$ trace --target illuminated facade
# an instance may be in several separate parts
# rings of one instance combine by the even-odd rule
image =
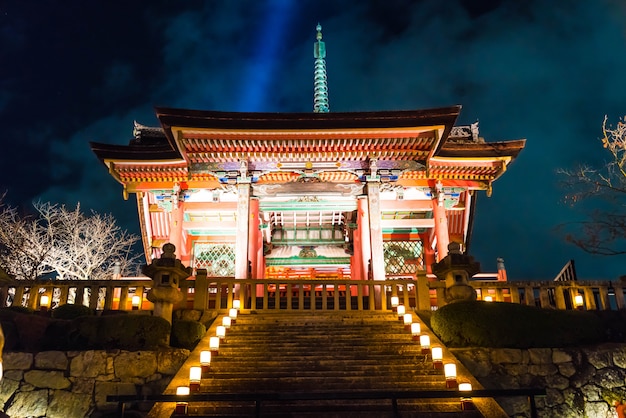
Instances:
[[[499,178],[525,145],[524,140],[487,143],[479,135],[477,125],[455,126],[460,106],[424,110],[329,113],[323,48],[320,27],[315,52],[315,111],[310,113],[243,113],[157,108],[156,114],[161,126],[156,128],[136,124],[133,138],[127,146],[92,143],[93,151],[122,186],[125,197],[136,195],[145,252],[148,261],[159,256],[163,244],[170,242],[177,246],[176,255],[188,266],[207,269],[208,276],[244,278],[295,277],[344,277],[378,280],[388,277],[414,277],[447,254],[448,242],[458,242],[465,250],[470,240],[476,197],[479,192],[491,193],[492,183]]]

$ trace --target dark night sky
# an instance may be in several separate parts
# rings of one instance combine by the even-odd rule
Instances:
[[[626,273],[622,259],[592,257],[564,242],[554,229],[560,223],[583,218],[581,214],[563,203],[563,193],[558,186],[557,168],[571,168],[583,163],[601,164],[607,157],[599,141],[604,114],[615,122],[626,113],[625,39],[626,6],[619,0],[579,1],[456,0],[410,1],[390,0],[370,1],[250,1],[160,0],[146,1],[24,0],[0,3],[0,121],[2,125],[0,160],[0,190],[7,190],[10,203],[27,206],[35,199],[74,205],[79,201],[84,209],[113,213],[125,228],[139,232],[134,200],[123,202],[120,185],[111,178],[89,149],[89,141],[126,144],[132,135],[132,120],[156,126],[152,107],[159,106],[230,111],[312,111],[313,46],[317,21],[321,22],[326,43],[331,111],[391,110],[464,105],[459,124],[480,121],[481,134],[488,141],[527,138],[527,148],[495,184],[492,198],[480,192],[471,250],[486,271],[496,271],[496,256],[505,258],[510,279],[552,279],[570,258],[575,258],[580,278],[612,279]]]

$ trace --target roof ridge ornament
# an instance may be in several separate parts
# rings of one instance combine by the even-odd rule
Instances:
[[[314,45],[314,56],[315,60],[314,79],[314,113],[329,113],[329,105],[327,79],[325,58],[326,56],[325,44],[322,40],[322,26],[318,23],[316,28],[317,32],[316,37],[317,41]]]

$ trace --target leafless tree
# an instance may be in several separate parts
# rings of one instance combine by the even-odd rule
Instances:
[[[582,166],[573,171],[564,170],[560,171],[564,179],[563,183],[566,190],[566,201],[571,204],[581,204],[587,207],[596,207],[589,211],[584,221],[568,223],[559,226],[559,230],[564,233],[565,239],[587,252],[602,255],[615,255],[626,254],[626,119],[621,119],[615,127],[609,125],[606,115],[602,124],[603,134],[601,141],[603,146],[609,153],[610,159],[600,167]]]
[[[33,280],[52,273],[48,260],[52,250],[52,242],[51,237],[47,235],[37,219],[31,216],[20,216],[16,208],[3,204],[0,208],[0,267],[10,276],[20,279]]]
[[[0,207],[0,266],[9,274],[20,279],[33,279],[52,276],[58,279],[112,279],[114,263],[119,263],[121,275],[131,271],[139,259],[139,255],[134,253],[133,247],[139,238],[120,228],[111,214],[104,215],[93,212],[88,216],[82,212],[78,204],[74,210],[61,205],[40,202],[34,204],[36,216],[21,217],[14,208],[6,206]]]

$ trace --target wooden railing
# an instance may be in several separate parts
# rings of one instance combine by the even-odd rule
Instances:
[[[130,279],[106,280],[74,280],[52,281],[13,281],[0,283],[0,307],[15,306],[23,306],[38,310],[44,310],[68,303],[82,304],[93,309],[102,310],[153,310],[153,304],[146,299],[147,293],[152,286],[152,280],[147,278],[134,278]]]
[[[235,299],[241,300],[241,309],[295,311],[304,310],[391,310],[391,297],[397,296],[401,305],[421,310],[433,310],[445,305],[445,283],[420,277],[416,280],[409,278],[390,278],[380,281],[352,280],[348,278],[318,279],[303,278],[295,279],[243,279],[207,277],[200,273],[180,283],[180,289],[185,297],[175,308],[211,309],[221,311],[231,308]],[[0,284],[0,307],[16,305],[39,309],[50,309],[66,303],[82,304],[98,310],[153,310],[153,304],[147,300],[146,296],[153,283],[149,278],[126,278],[117,280],[89,281],[13,281]],[[624,288],[626,284],[619,281],[514,281],[504,282],[475,280],[469,283],[477,290],[478,300],[489,300],[516,303],[555,309],[613,310],[626,308]]]

